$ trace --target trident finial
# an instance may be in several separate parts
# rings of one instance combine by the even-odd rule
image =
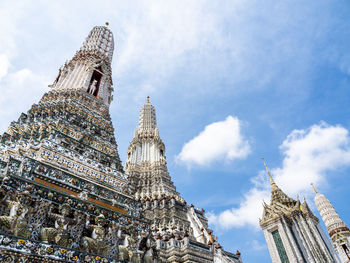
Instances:
[[[266,163],[264,157],[261,157],[262,161],[263,160],[265,168],[268,174],[271,186],[272,186],[272,190],[275,190],[275,183],[270,173]]]
[[[150,98],[151,97],[147,96],[147,104],[150,104]]]
[[[109,22],[106,22],[105,25],[107,28],[109,26]]]
[[[311,183],[311,185],[316,195],[318,192],[313,183]]]

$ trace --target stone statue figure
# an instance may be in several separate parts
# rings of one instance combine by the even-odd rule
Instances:
[[[16,197],[14,201],[9,200],[10,191],[8,191],[2,200],[1,199],[2,203],[5,203],[10,211],[8,216],[4,215],[0,215],[0,226],[4,226],[8,229],[10,233],[16,236],[20,236],[25,238],[29,238],[31,233],[30,232],[30,228],[28,228],[27,216],[33,212],[33,208],[31,206],[32,198],[29,192],[27,191],[17,193]]]
[[[124,227],[122,237],[123,241],[121,245],[118,246],[119,254],[119,260],[122,260],[127,261],[132,258],[133,253],[133,249],[135,242],[134,238],[132,236],[132,228],[133,228],[132,224],[128,225],[129,226]]]
[[[95,92],[97,88],[97,81],[98,80],[94,79],[89,88],[88,93],[92,95],[94,95]]]
[[[150,258],[150,254],[152,257],[152,253],[148,253],[148,249],[146,249],[145,244],[148,243],[147,240],[149,238],[145,232],[140,237],[136,228],[131,222],[128,226],[124,227],[123,236],[122,234],[123,240],[122,244],[118,246],[119,254],[119,260],[129,261],[135,263],[147,262],[145,260]],[[146,255],[147,252],[147,256]]]
[[[91,237],[83,237],[82,245],[84,249],[91,253],[99,254],[105,256],[107,256],[106,255],[108,251],[107,245],[105,240],[106,230],[104,227],[105,219],[104,215],[101,214],[95,218],[95,225],[91,224],[90,225],[90,220],[86,220],[86,228],[92,230],[92,232]]]
[[[67,202],[59,206],[59,214],[52,213],[52,205],[50,208],[48,215],[48,217],[55,220],[55,228],[51,227],[43,228],[40,233],[40,238],[43,242],[48,243],[54,243],[61,246],[68,247],[71,242],[68,230],[68,226],[74,223],[74,220],[68,217],[71,211],[71,207]]]
[[[153,263],[154,259],[158,258],[157,257],[157,253],[156,249],[155,240],[151,234],[143,233],[141,235],[141,241],[140,239],[138,250],[143,252],[141,259],[142,259],[142,262],[147,263]]]

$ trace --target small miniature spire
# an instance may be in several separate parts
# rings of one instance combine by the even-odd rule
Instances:
[[[311,183],[311,185],[316,195],[318,192],[313,183]]]
[[[275,190],[275,187],[276,185],[270,173],[266,163],[264,159],[264,157],[260,158],[263,160],[265,168],[268,174],[271,186],[272,186],[272,190]]]
[[[106,22],[105,25],[107,28],[109,26],[109,22]]]
[[[139,126],[138,133],[139,133],[143,130],[152,130],[153,132],[155,131],[157,127],[156,118],[156,114],[154,106],[151,104],[150,103],[150,98],[148,95],[147,98],[146,102],[142,108],[141,107],[139,122]]]

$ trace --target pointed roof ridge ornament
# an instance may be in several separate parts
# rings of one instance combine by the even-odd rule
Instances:
[[[311,185],[316,195],[318,192],[313,183],[311,183]]]
[[[264,161],[264,164],[270,180],[271,188],[272,186],[271,197],[271,204],[275,204],[278,203],[284,205],[290,206],[294,206],[297,201],[291,198],[282,191],[277,185],[273,179],[270,172],[264,159],[264,157],[260,158]]]
[[[268,174],[271,186],[272,186],[272,190],[275,190],[276,186],[276,185],[271,175],[267,165],[265,161],[264,157],[261,157],[262,161],[263,160],[265,168]]]
[[[147,104],[150,104],[150,96],[147,96]]]

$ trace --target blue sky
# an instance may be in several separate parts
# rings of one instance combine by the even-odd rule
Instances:
[[[233,251],[240,250],[245,263],[270,262],[263,235],[258,226],[262,199],[269,202],[269,187],[260,157],[264,156],[278,185],[293,198],[306,198],[316,214],[310,182],[314,182],[318,189],[329,198],[345,222],[350,224],[349,192],[350,152],[350,111],[349,107],[350,67],[350,5],[348,1],[208,1],[98,1],[11,1],[1,0],[0,5],[0,128],[3,132],[10,122],[26,111],[48,90],[47,85],[53,82],[61,65],[73,56],[93,26],[109,22],[116,43],[113,62],[114,100],[110,108],[120,153],[124,163],[128,145],[138,121],[138,113],[148,94],[151,98],[151,102],[156,108],[160,134],[166,144],[168,168],[178,190],[187,201],[205,209],[215,233],[226,250]]]

